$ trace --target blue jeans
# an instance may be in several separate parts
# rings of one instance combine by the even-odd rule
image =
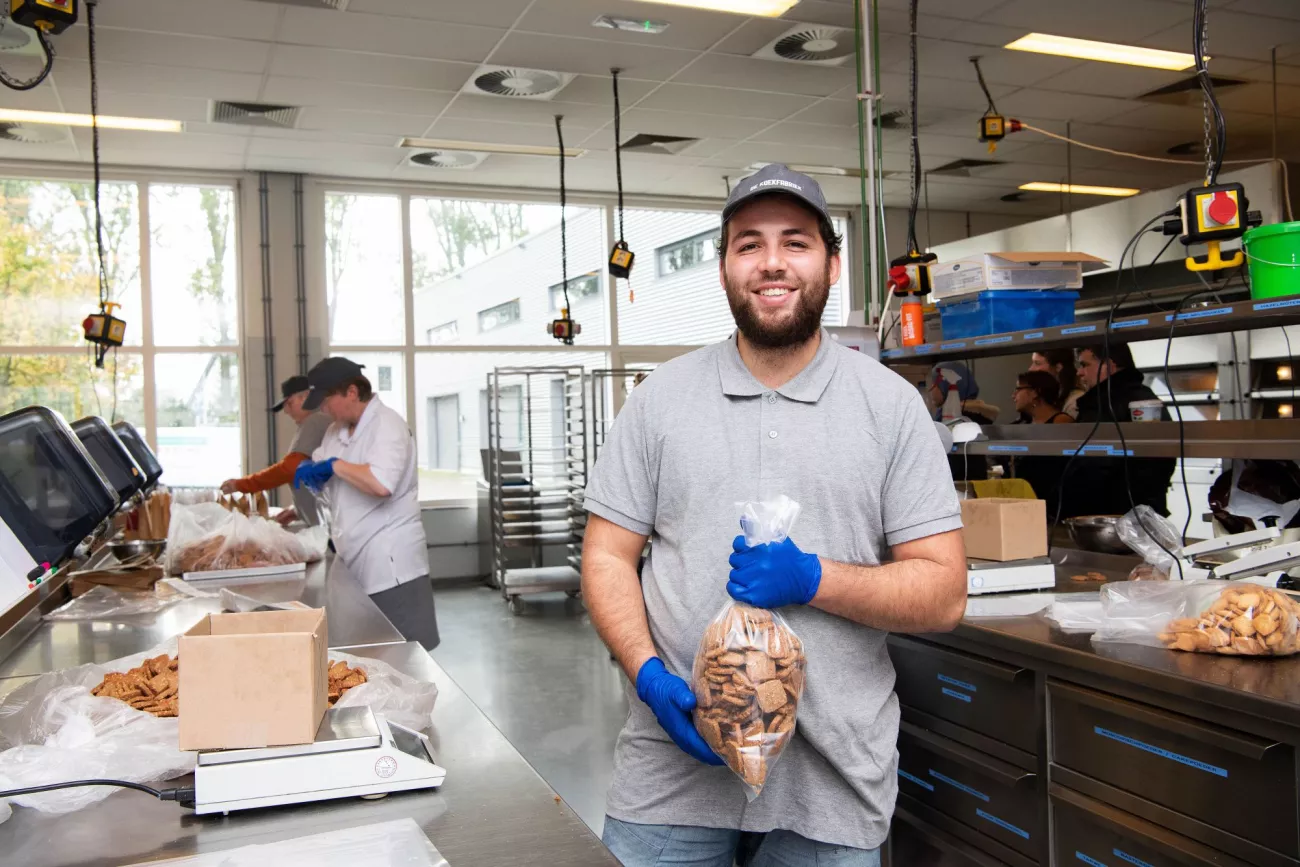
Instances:
[[[858,849],[821,843],[807,839],[791,831],[776,830],[763,835],[744,834],[736,830],[686,826],[634,824],[606,816],[602,841],[625,867],[666,867],[671,864],[689,867],[733,867],[743,843],[752,843],[755,838],[760,839],[748,867],[880,867],[880,851]]]

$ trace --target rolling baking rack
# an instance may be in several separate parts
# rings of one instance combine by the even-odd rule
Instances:
[[[591,463],[594,467],[600,451],[626,398],[637,385],[637,377],[650,374],[652,367],[643,368],[597,369],[590,370],[587,375],[588,390],[586,396],[589,422],[588,429]]]
[[[492,580],[516,616],[523,612],[523,595],[561,590],[573,598],[580,593],[581,546],[585,521],[582,499],[587,479],[588,459],[584,370],[578,367],[499,367],[488,373],[487,404],[490,504],[492,520]]]

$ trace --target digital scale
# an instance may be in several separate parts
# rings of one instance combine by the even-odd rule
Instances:
[[[200,751],[194,775],[194,812],[198,814],[227,813],[238,810],[351,797],[376,797],[397,791],[436,788],[442,784],[447,772],[436,763],[427,736],[392,722],[367,707],[328,708],[313,743],[262,748]]]
[[[974,595],[1044,589],[1053,589],[1056,584],[1055,566],[1047,556],[1004,562],[968,559],[968,569],[967,594]]]

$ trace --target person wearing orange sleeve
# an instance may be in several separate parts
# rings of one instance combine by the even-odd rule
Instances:
[[[305,460],[320,446],[330,422],[329,418],[319,411],[303,409],[303,404],[310,387],[306,376],[292,376],[281,384],[282,399],[271,408],[272,412],[284,411],[299,426],[285,456],[278,462],[265,469],[240,478],[228,479],[221,484],[222,494],[250,494],[273,489],[282,485],[291,485],[298,465]],[[282,524],[287,524],[298,518],[312,527],[320,522],[315,496],[308,488],[291,488],[295,506],[281,511],[275,518]]]

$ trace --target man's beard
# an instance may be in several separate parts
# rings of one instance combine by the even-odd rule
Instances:
[[[765,322],[760,314],[758,303],[750,289],[736,285],[729,277],[726,281],[727,299],[738,329],[752,344],[771,349],[782,349],[800,345],[811,339],[820,329],[822,316],[829,297],[829,261],[821,277],[816,282],[796,283],[794,311],[777,322]]]

